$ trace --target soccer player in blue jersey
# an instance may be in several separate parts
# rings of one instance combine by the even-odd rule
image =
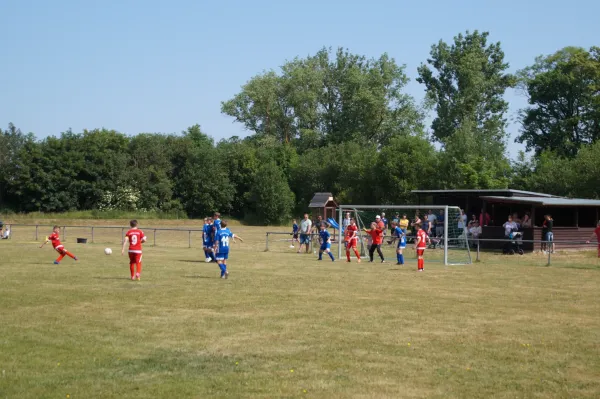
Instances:
[[[300,244],[299,237],[299,226],[297,223],[296,219],[295,218],[292,222],[292,242],[290,246],[290,248],[295,248],[294,243],[297,242]]]
[[[238,236],[233,234],[227,227],[227,221],[221,221],[220,226],[221,227],[216,235],[216,245],[218,249],[216,257],[217,262],[221,271],[221,279],[228,279],[229,273],[227,270],[227,262],[229,255],[230,244],[230,240],[233,240],[234,243],[236,239],[238,239],[243,242],[242,238]]]
[[[212,231],[213,243],[214,247],[213,249],[215,253],[218,252],[218,248],[216,240],[217,235],[221,228],[221,223],[220,214],[219,212],[215,212],[212,219]]]
[[[398,222],[392,221],[391,225],[392,227],[392,236],[398,239],[397,252],[396,250],[397,256],[397,265],[404,265],[403,251],[406,247],[407,240],[406,239],[406,233],[403,229],[399,227]]]
[[[321,246],[319,252],[319,256],[318,260],[322,260],[322,255],[324,251],[328,254],[332,261],[336,261],[331,251],[331,237],[330,233],[326,229],[326,223],[322,222],[320,226],[320,230],[319,234],[321,242]]]
[[[214,240],[212,219],[208,217],[204,219],[203,234],[203,247],[205,255],[205,262],[208,263],[212,261],[216,261],[214,254]]]

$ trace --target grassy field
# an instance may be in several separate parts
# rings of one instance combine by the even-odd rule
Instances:
[[[187,248],[187,233],[161,233],[161,246],[145,248],[142,282],[129,282],[127,261],[116,252],[119,235],[98,236],[99,244],[75,245],[72,239],[84,232],[70,234],[66,247],[81,257],[77,263],[67,258],[58,266],[51,264],[56,254],[49,248],[37,249],[30,230],[18,232],[11,241],[0,241],[0,398],[245,398],[600,398],[600,265],[592,253],[558,254],[552,267],[544,267],[546,257],[534,255],[511,257],[483,254],[482,262],[468,266],[444,267],[440,262],[428,262],[424,273],[416,273],[414,260],[404,267],[377,263],[316,262],[314,254],[295,254],[288,242],[273,240],[270,252],[264,252],[265,229],[239,226],[232,229],[248,241],[232,248],[230,280],[220,280],[217,266],[203,263],[201,251]],[[116,254],[104,257],[102,249],[110,245]],[[428,252],[429,258],[439,258],[439,253]]]

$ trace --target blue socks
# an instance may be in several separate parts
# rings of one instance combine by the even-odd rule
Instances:
[[[404,258],[403,254],[398,254],[397,256],[398,260],[398,263],[402,264],[403,266],[404,262]]]
[[[328,254],[332,261],[335,261],[335,259],[332,253],[330,251]]]
[[[322,260],[322,252],[319,252],[319,256],[318,260]]]
[[[222,278],[225,274],[226,270],[226,265],[222,264],[220,264],[218,265],[221,271],[221,276]]]

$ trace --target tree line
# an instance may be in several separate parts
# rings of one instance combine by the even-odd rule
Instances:
[[[516,188],[568,196],[600,197],[600,48],[566,47],[553,54],[537,57],[532,65],[511,75],[500,43],[490,43],[488,33],[475,31],[457,35],[451,43],[441,41],[431,46],[430,57],[418,68],[418,80],[426,91],[425,104],[418,104],[404,90],[409,80],[404,67],[386,54],[371,59],[342,49],[323,48],[314,55],[285,62],[280,70],[264,72],[251,78],[234,97],[222,103],[222,111],[253,133],[245,138],[233,137],[216,142],[196,125],[179,134],[143,133],[131,137],[107,128],[64,133],[39,140],[32,133],[25,134],[12,124],[0,132],[0,210],[53,212],[96,209],[101,210],[182,211],[195,218],[217,210],[256,223],[281,223],[294,213],[304,211],[314,192],[331,191],[343,203],[375,204],[412,202],[411,189],[463,189]],[[507,103],[503,97],[508,88],[516,88],[528,98],[528,106],[519,112],[520,133],[516,140],[525,145],[531,156],[521,153],[511,159],[507,153]],[[430,114],[433,118],[430,127],[425,122]]]

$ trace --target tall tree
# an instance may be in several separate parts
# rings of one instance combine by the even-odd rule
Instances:
[[[504,186],[508,183],[509,165],[505,153],[507,135],[505,114],[508,109],[508,103],[502,98],[507,88],[513,87],[516,83],[515,77],[505,72],[509,66],[504,60],[504,54],[499,43],[488,44],[488,32],[475,32],[456,35],[452,46],[442,41],[432,46],[429,60],[418,68],[419,82],[425,85],[427,101],[435,107],[436,116],[432,124],[433,137],[443,145],[442,166],[456,172],[442,174],[447,188],[476,188]]]
[[[395,60],[384,54],[375,60],[350,53],[340,48],[334,53],[329,49],[322,49],[316,55],[301,59],[295,59],[284,64],[279,74],[272,70],[252,78],[233,99],[222,103],[222,112],[233,117],[248,129],[260,136],[267,135],[275,138],[282,143],[294,143],[302,151],[331,143],[356,140],[366,143],[385,144],[393,135],[422,130],[422,115],[414,104],[413,99],[402,91],[408,80],[403,67],[396,64]]]
[[[522,127],[521,134],[515,141],[526,144],[528,150],[534,150],[537,155],[544,150],[552,150],[559,156],[574,157],[583,145],[592,143],[600,138],[600,48],[592,47],[589,51],[576,47],[566,47],[551,55],[537,57],[533,65],[519,71],[519,85],[527,95],[530,106],[522,110],[520,116]]]
[[[442,41],[432,46],[429,60],[418,68],[419,77],[417,81],[425,85],[427,99],[433,103],[437,114],[432,124],[434,137],[442,142],[466,122],[473,123],[480,133],[501,144],[505,138],[506,121],[504,116],[508,109],[508,104],[503,98],[506,89],[514,86],[516,82],[515,78],[506,72],[509,66],[504,60],[504,53],[499,42],[488,45],[488,32],[479,33],[477,30],[470,34],[467,30],[466,35],[460,34],[454,38],[452,46]]]

